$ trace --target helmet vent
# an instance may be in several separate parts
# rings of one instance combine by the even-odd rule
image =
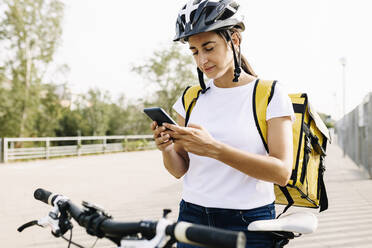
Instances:
[[[182,26],[184,26],[186,24],[185,15],[183,15],[179,18],[181,18]]]
[[[195,22],[194,19],[196,11],[197,10],[193,10],[190,15],[190,22],[193,23]]]
[[[224,20],[229,18],[235,14],[231,11],[227,9],[226,9],[223,14],[222,14],[220,18],[217,19],[220,20]]]
[[[208,17],[215,8],[214,6],[206,6],[205,11],[205,16]]]
[[[224,20],[229,18],[233,16],[237,11],[239,7],[239,5],[235,2],[232,3],[225,8],[224,13],[220,16],[219,20]]]

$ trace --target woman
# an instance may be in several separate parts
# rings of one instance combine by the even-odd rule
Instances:
[[[239,5],[233,0],[212,1],[208,0],[190,0],[179,13],[176,26],[177,33],[175,41],[187,42],[196,62],[201,86],[204,90],[199,97],[190,117],[188,126],[184,128],[186,114],[182,104],[182,97],[175,103],[174,108],[178,115],[178,126],[167,124],[158,127],[155,121],[151,126],[158,149],[162,151],[164,164],[169,173],[178,178],[183,177],[183,192],[180,206],[179,221],[185,221],[245,232],[247,237],[247,247],[273,247],[273,241],[270,236],[261,233],[247,232],[247,226],[251,221],[275,218],[273,183],[285,186],[290,178],[292,166],[292,121],[294,117],[292,105],[288,96],[278,83],[267,109],[267,131],[269,155],[266,151],[254,122],[252,102],[254,82],[258,79],[247,62],[241,55],[240,49],[241,37],[240,32],[244,30],[244,24],[238,14]],[[204,83],[203,74],[209,78],[210,82]],[[179,244],[178,247],[194,247],[189,245]]]

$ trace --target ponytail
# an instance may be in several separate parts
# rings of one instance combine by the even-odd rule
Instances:
[[[242,62],[241,66],[243,70],[247,73],[252,76],[257,77],[257,75],[253,70],[248,61],[242,54],[241,56],[241,62]],[[232,34],[237,32],[239,39],[240,44],[242,40],[241,31],[239,28],[235,28],[235,27],[230,29],[231,33]],[[229,40],[228,36],[226,34],[225,30],[216,30],[216,32],[219,36],[220,35],[227,41]],[[238,52],[241,53],[241,51]]]
[[[257,77],[257,75],[253,70],[246,58],[242,55],[241,56],[242,64],[241,66],[243,70],[247,73],[252,76]]]

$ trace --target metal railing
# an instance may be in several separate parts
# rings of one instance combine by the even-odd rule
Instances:
[[[344,155],[348,155],[356,164],[363,167],[369,174],[370,178],[372,178],[372,93],[369,93],[364,99],[362,103],[353,110],[347,114],[340,120],[336,124],[337,139],[338,145],[343,149]]]
[[[3,138],[2,143],[2,153],[3,157],[1,161],[6,162],[14,160],[44,158],[47,159],[52,157],[73,156],[79,156],[85,154],[93,154],[111,152],[116,152],[132,150],[138,150],[149,149],[155,147],[153,140],[153,135],[130,135],[128,136],[89,136],[67,137],[56,137],[34,138]],[[21,142],[24,147],[17,147]]]

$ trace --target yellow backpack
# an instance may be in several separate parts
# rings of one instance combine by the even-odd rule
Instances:
[[[326,154],[327,141],[330,140],[329,135],[329,131],[319,116],[309,104],[307,94],[290,94],[289,96],[292,102],[296,118],[293,124],[293,164],[291,177],[289,183],[284,187],[277,185],[274,186],[276,198],[275,203],[280,204],[287,205],[283,211],[284,214],[291,205],[301,207],[320,208],[320,212],[328,209],[328,200],[325,186],[323,176],[325,169],[324,161]],[[276,81],[269,81],[257,80],[255,83],[253,97],[253,112],[256,125],[264,145],[268,153],[267,136],[266,109],[274,93]],[[183,105],[186,112],[185,123],[186,127],[192,110],[196,103],[198,98],[202,91],[199,85],[185,88],[182,99]]]

